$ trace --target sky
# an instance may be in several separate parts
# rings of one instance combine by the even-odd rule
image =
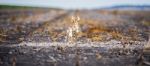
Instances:
[[[55,7],[67,9],[81,9],[85,8],[83,9],[99,8],[107,7],[111,6],[122,5],[150,5],[150,0],[0,0],[0,4],[2,5],[6,4],[13,5],[30,6],[46,7],[51,7],[55,8]]]

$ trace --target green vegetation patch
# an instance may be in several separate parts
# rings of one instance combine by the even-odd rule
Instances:
[[[41,7],[37,7],[27,6],[22,6],[10,5],[0,5],[0,9],[30,9],[35,8],[39,8]]]

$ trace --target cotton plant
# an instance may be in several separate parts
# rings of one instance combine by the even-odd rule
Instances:
[[[75,41],[77,38],[77,34],[81,31],[79,26],[79,22],[80,18],[78,16],[76,17],[72,16],[71,20],[72,24],[72,25],[68,27],[67,32],[67,37],[69,44],[71,41],[71,43]]]

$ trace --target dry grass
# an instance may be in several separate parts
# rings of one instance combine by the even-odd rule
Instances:
[[[144,26],[150,26],[150,22],[146,21],[143,20],[142,23]]]
[[[91,39],[93,41],[105,41],[107,37],[111,36],[111,39],[115,39],[119,40],[126,37],[123,35],[124,34],[116,30],[112,29],[110,29],[106,26],[104,25],[107,25],[102,22],[95,21],[93,20],[88,20],[80,18],[82,19],[79,21],[79,25],[81,29],[81,32],[77,33],[76,35],[77,39],[82,37],[86,37],[87,39]],[[62,22],[58,22],[48,25],[47,29],[49,33],[49,34],[53,41],[58,41],[56,40],[60,37],[65,36],[67,35],[66,31],[69,26],[73,25],[73,23],[71,21],[70,17],[68,17],[62,20],[60,21]],[[85,27],[87,28],[84,28]]]
[[[120,24],[116,24],[112,26],[114,27],[110,28],[111,27],[110,24],[109,25],[109,27],[107,23],[109,22],[103,22],[103,20],[97,21],[99,20],[90,19],[82,18],[81,16],[79,23],[78,22],[80,29],[81,27],[81,31],[80,32],[76,34],[76,38],[80,40],[81,39],[84,37],[85,38],[89,39],[93,41],[107,41],[112,39],[121,40],[136,40],[140,39],[140,36],[136,36],[138,35],[138,30],[134,29],[129,30],[128,32],[129,32],[128,35],[126,35],[127,33],[123,33],[121,30],[117,30],[114,28],[120,28],[116,26]],[[46,31],[48,31],[49,35],[49,37],[53,40],[51,41],[56,41],[60,38],[62,37],[66,37],[67,35],[67,31],[68,27],[72,26],[73,24],[72,19],[71,21],[71,16],[68,16],[62,19],[56,20],[56,21],[54,24],[53,22],[50,24],[46,24],[45,27],[46,25],[46,29],[37,31],[40,33],[44,32],[43,33]],[[115,21],[117,21],[117,19],[111,22],[110,23],[113,24],[112,22],[120,23]],[[146,24],[147,26],[147,21]],[[145,22],[144,23],[145,25]]]
[[[6,32],[3,31],[5,30],[0,30],[0,42],[5,42],[6,40],[6,36],[7,38]]]

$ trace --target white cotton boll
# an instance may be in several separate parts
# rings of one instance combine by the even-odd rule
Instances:
[[[81,20],[80,19],[78,15],[77,17],[77,21]]]
[[[72,22],[74,22],[75,18],[73,15],[71,18]]]
[[[72,28],[69,27],[69,29],[67,31],[69,37],[72,37],[73,36],[72,32]]]
[[[77,33],[80,32],[79,26],[77,24],[75,28]]]

